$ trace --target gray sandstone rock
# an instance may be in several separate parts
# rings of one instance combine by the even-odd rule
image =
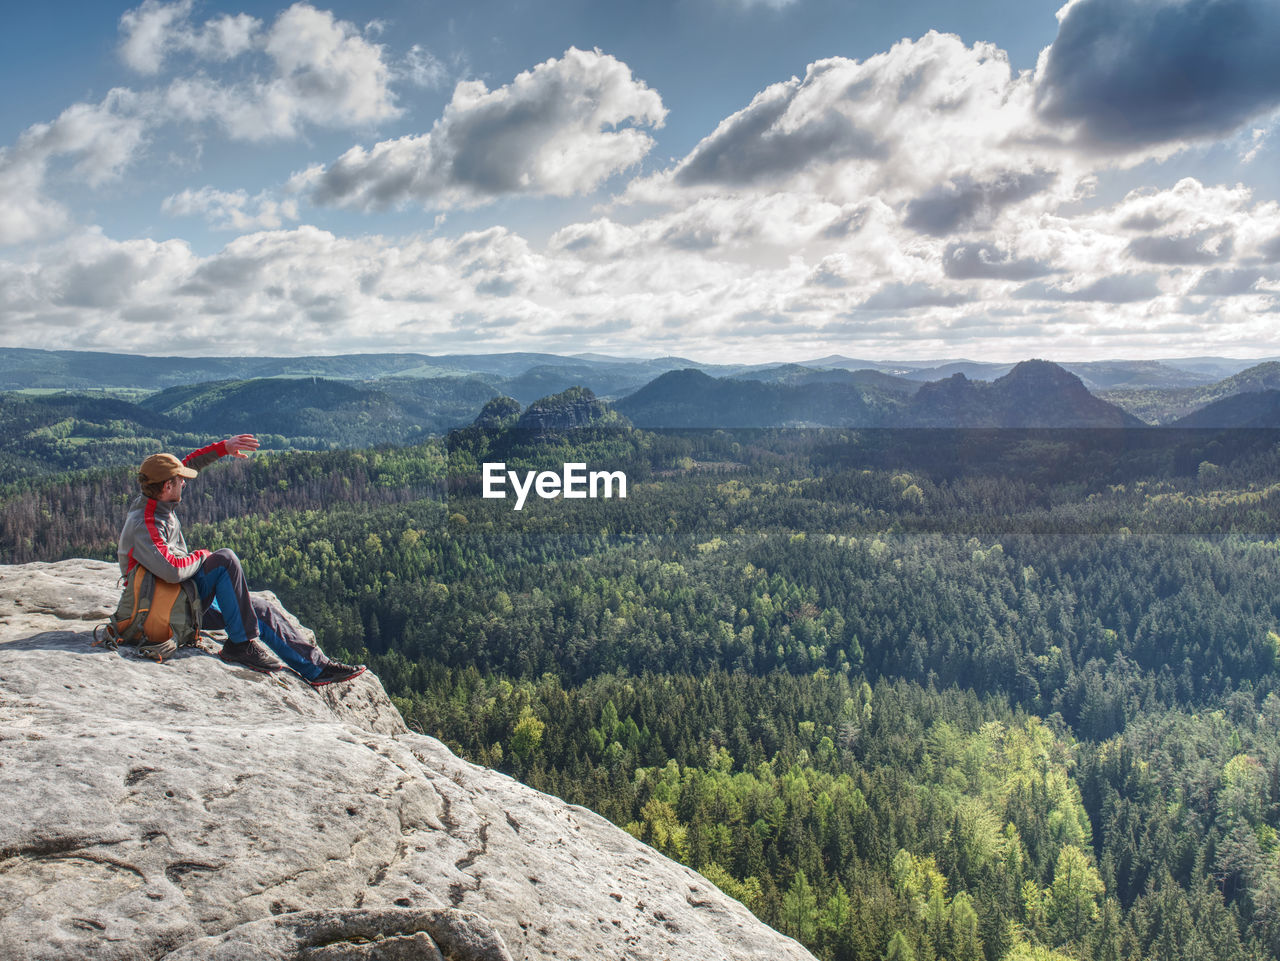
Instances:
[[[297,912],[247,923],[222,935],[202,938],[164,956],[164,961],[238,961],[249,957],[263,961],[512,961],[500,935],[482,917],[454,910],[419,911],[405,908]]]
[[[300,679],[233,668],[200,649],[185,649],[163,664],[91,647],[91,629],[115,608],[116,566],[88,560],[0,568],[0,960],[297,958],[318,961],[392,959],[650,959],[654,961],[812,958],[800,945],[767,927],[699,875],[661,856],[595,814],[458,759],[436,740],[408,732],[374,676],[315,690]]]

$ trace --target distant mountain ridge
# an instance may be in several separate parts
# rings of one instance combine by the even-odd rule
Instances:
[[[333,356],[200,358],[147,356],[109,353],[0,348],[0,390],[95,390],[105,388],[147,388],[155,390],[227,380],[323,378],[329,380],[367,382],[390,378],[435,379],[450,377],[480,377],[525,403],[572,386],[587,386],[603,397],[633,391],[666,370],[690,366],[729,369],[676,358],[637,360],[585,356],[577,358],[529,352],[436,356],[410,353],[337,355]]]
[[[863,379],[850,374],[843,380],[798,380],[790,370],[781,383],[738,378],[717,379],[694,369],[666,373],[613,405],[639,427],[668,428],[728,428],[804,426],[853,427],[1022,428],[1037,427],[1146,427],[1139,419],[1091,395],[1078,376],[1049,361],[1024,361],[991,383],[969,380],[962,372],[940,381],[920,384],[914,392],[898,386],[898,379],[870,372]]]
[[[920,382],[868,368],[852,370],[840,368],[820,368],[808,367],[798,364],[780,364],[775,366],[753,369],[732,375],[735,379],[750,380],[794,386],[822,383],[841,384],[864,388],[871,388],[909,395],[919,390]]]
[[[666,363],[689,363],[678,357],[642,362],[584,357],[567,364],[551,355],[510,354],[486,358],[490,374],[468,372],[465,359],[393,354],[374,358],[384,375],[365,380],[311,376],[234,379],[175,384],[132,403],[99,391],[79,394],[0,393],[0,483],[45,472],[135,462],[150,449],[182,446],[212,435],[254,430],[269,447],[316,449],[409,443],[470,425],[493,398],[508,398],[489,413],[491,422],[541,432],[630,423],[639,428],[1037,428],[1048,427],[1125,428],[1164,424],[1190,428],[1280,427],[1280,410],[1272,395],[1280,389],[1280,362],[1260,363],[1210,385],[1172,390],[1114,390],[1091,393],[1086,382],[1068,368],[1045,360],[1023,361],[989,382],[958,372],[945,379],[924,382],[871,369],[817,368],[794,364],[665,368]],[[127,381],[107,360],[121,355],[9,350],[0,353],[0,377],[27,363],[26,372],[87,361]],[[323,359],[332,369],[369,371],[360,355]],[[152,372],[172,359],[134,357],[134,374]],[[259,360],[200,361],[208,372]],[[420,376],[447,363],[460,364],[442,376]],[[1125,378],[1131,371],[1108,368],[1096,375]],[[306,359],[289,360],[296,372]],[[419,373],[391,375],[391,368]]]
[[[923,384],[897,421],[896,426],[957,428],[1137,428],[1148,426],[1136,417],[1092,395],[1078,376],[1051,362],[1030,359],[1016,365],[1006,374],[990,383],[975,382],[958,373],[945,380]]]
[[[1205,357],[1187,359],[1143,360],[1110,359],[1095,361],[1058,361],[1059,366],[1077,375],[1091,391],[1111,389],[1149,390],[1208,385],[1229,377],[1259,363],[1253,360]],[[961,372],[970,380],[992,381],[1007,374],[1016,366],[1014,362],[989,362],[960,359],[913,361],[909,360],[877,361],[850,358],[839,355],[828,355],[821,358],[798,362],[802,367],[853,370],[869,369],[916,381],[936,381]]]
[[[631,395],[614,402],[614,406],[638,427],[667,428],[737,428],[826,426],[880,426],[907,399],[906,391],[892,392],[876,387],[862,387],[858,383],[823,380],[801,383],[773,383],[737,377],[716,379],[702,371],[688,369],[665,373]]]
[[[369,381],[389,377],[432,378],[473,375],[489,380],[531,377],[523,402],[575,385],[588,386],[600,397],[622,396],[669,370],[696,369],[719,375],[768,371],[784,364],[707,363],[681,357],[630,358],[588,353],[570,356],[533,352],[432,355],[406,352],[278,357],[166,357],[102,352],[0,348],[0,390],[30,389],[81,390],[109,387],[146,387],[157,389],[207,381],[315,377],[339,380]],[[1078,375],[1089,389],[1163,389],[1211,384],[1257,365],[1257,361],[1200,357],[1185,360],[1064,362],[1059,365]],[[834,354],[789,365],[816,370],[873,371],[915,381],[934,381],[961,371],[968,379],[993,380],[1008,373],[1014,364],[956,360],[867,360]]]

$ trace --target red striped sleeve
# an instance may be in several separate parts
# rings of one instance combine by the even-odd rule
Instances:
[[[226,456],[227,452],[225,440],[223,440],[191,452],[184,457],[182,461],[183,465],[188,465],[194,460],[208,456],[206,455],[214,454],[218,457]]]
[[[208,555],[208,551],[195,551],[183,557],[179,557],[173,553],[161,533],[155,520],[156,500],[148,499],[144,514],[146,527],[151,539],[152,544],[163,560],[170,564],[183,579],[194,565],[198,565],[204,557]]]

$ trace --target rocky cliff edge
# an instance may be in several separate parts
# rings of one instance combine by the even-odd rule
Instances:
[[[657,854],[592,812],[543,795],[501,774],[463,762],[433,738],[409,733],[374,676],[316,691],[295,677],[268,677],[227,665],[199,649],[186,649],[162,665],[91,646],[91,629],[113,610],[118,596],[115,565],[79,560],[0,568],[0,959],[305,959],[309,961],[598,959],[812,959],[802,947],[766,926],[696,873]]]

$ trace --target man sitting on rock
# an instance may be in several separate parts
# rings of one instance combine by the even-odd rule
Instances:
[[[142,494],[132,502],[119,539],[118,558],[122,573],[127,575],[140,565],[160,579],[172,583],[193,579],[203,606],[203,627],[226,630],[228,638],[219,655],[225,661],[268,674],[287,666],[315,687],[353,679],[367,670],[364,665],[353,666],[333,661],[284,620],[269,604],[251,599],[239,557],[230,549],[188,551],[175,510],[188,478],[196,478],[200,469],[227,455],[246,458],[246,452],[258,449],[259,442],[252,434],[242,434],[194,451],[181,460],[169,453],[153,454],[143,462],[137,475]]]

